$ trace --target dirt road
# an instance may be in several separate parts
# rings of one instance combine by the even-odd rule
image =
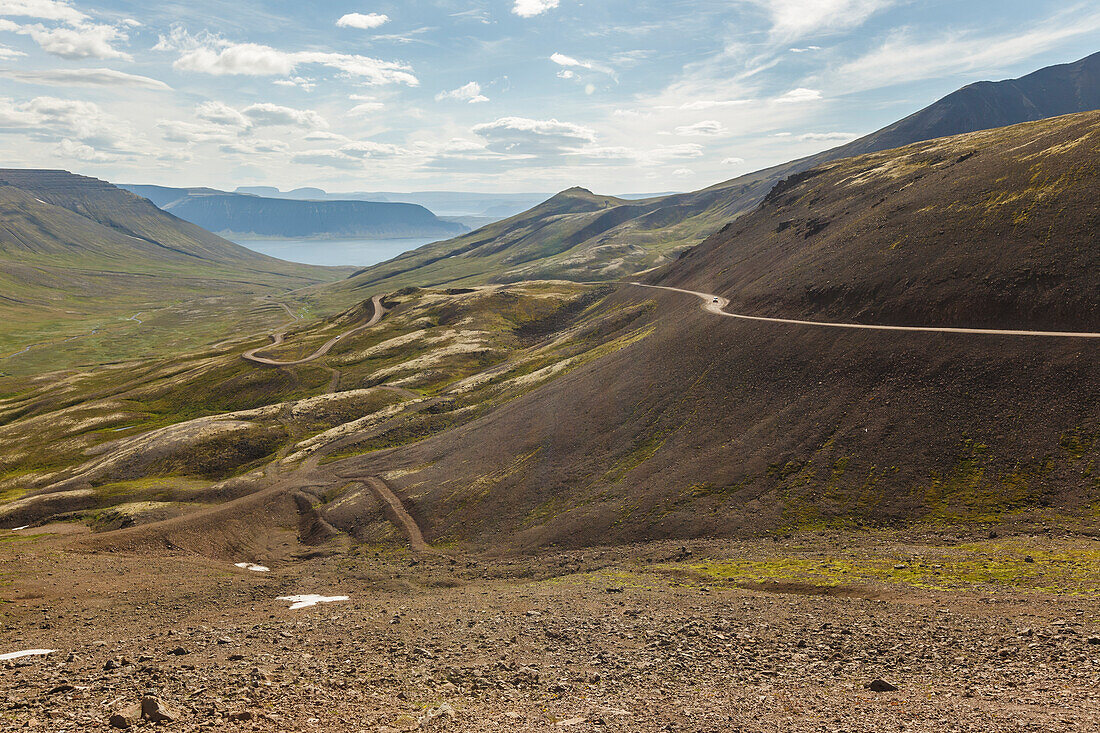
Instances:
[[[949,333],[983,335],[1075,338],[1100,339],[1100,333],[1090,332],[1069,332],[948,327],[912,326],[900,326],[813,321],[755,316],[731,313],[724,310],[729,304],[729,300],[717,295],[666,286],[651,285],[637,282],[628,282],[627,284],[645,288],[658,289],[694,295],[704,301],[704,310],[717,315],[745,320],[835,328],[915,332]]]
[[[419,552],[436,552],[425,540],[418,525],[405,508],[400,500],[382,479],[374,477],[364,480],[379,500],[389,507],[387,514],[392,514],[391,520],[400,526],[405,533],[413,550]]]
[[[326,355],[340,341],[378,323],[386,311],[381,302],[383,295],[372,296],[373,314],[368,322],[336,336],[326,342],[314,352],[308,356],[301,359],[289,361],[281,361],[270,359],[257,354],[262,351],[279,346],[285,342],[286,330],[294,321],[284,325],[281,330],[273,334],[271,344],[246,351],[241,355],[244,359],[260,364],[272,366],[291,366],[311,362]],[[296,316],[283,304],[284,309],[297,320]]]

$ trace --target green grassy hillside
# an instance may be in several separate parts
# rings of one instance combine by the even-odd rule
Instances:
[[[0,170],[0,373],[18,368],[13,355],[32,344],[60,342],[119,325],[138,311],[149,312],[192,300],[222,298],[250,307],[253,298],[270,293],[287,291],[343,277],[351,270],[298,265],[258,254],[165,213],[143,199],[104,182],[59,171],[13,170]],[[62,357],[53,362],[55,368],[69,363]]]

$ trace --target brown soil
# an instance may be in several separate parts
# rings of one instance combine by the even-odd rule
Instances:
[[[779,557],[814,558],[847,551],[862,541],[868,554],[914,553],[914,540],[807,535],[790,543],[664,543],[504,558],[461,554],[413,556],[401,552],[300,547],[288,532],[272,534],[256,552],[219,560],[181,552],[86,554],[59,537],[6,545],[2,561],[7,576],[1,653],[32,648],[57,649],[52,655],[0,663],[0,727],[8,731],[107,731],[109,716],[153,693],[180,717],[160,730],[337,731],[999,731],[1100,730],[1100,709],[1093,681],[1100,670],[1100,606],[1094,597],[1057,597],[1000,585],[947,593],[887,584],[823,585],[794,581],[722,582],[697,570],[706,557],[767,561]],[[349,595],[350,600],[291,611],[278,595]],[[270,574],[239,570],[228,559],[269,564]],[[899,687],[895,692],[873,692],[865,686],[879,678]],[[1058,540],[1038,540],[1038,547],[1058,547]]]

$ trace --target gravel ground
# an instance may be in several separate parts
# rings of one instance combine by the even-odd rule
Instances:
[[[42,647],[54,653],[0,662],[0,726],[3,730],[86,731],[117,729],[303,731],[1011,731],[1100,730],[1100,604],[1089,594],[1060,596],[1001,583],[943,592],[894,583],[732,582],[698,573],[700,558],[805,558],[851,547],[851,539],[829,538],[794,549],[774,543],[661,544],[506,558],[461,555],[419,556],[392,550],[356,550],[251,558],[273,568],[266,574],[195,556],[93,555],[67,551],[63,539],[46,536],[5,546],[0,569],[11,582],[3,591],[1,653]],[[296,610],[277,597],[307,593],[350,598]],[[867,554],[910,552],[911,546],[873,541]]]

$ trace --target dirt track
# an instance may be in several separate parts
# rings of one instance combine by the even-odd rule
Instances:
[[[704,310],[717,315],[746,320],[799,325],[851,329],[914,332],[952,333],[963,334],[1042,337],[1077,338],[1100,339],[1100,333],[1090,332],[1070,332],[944,327],[918,326],[903,326],[813,321],[756,316],[733,313],[724,310],[729,304],[729,300],[717,295],[673,287],[653,285],[630,281],[628,284],[640,287],[665,290],[693,295],[704,300]]]
[[[375,295],[371,300],[374,309],[372,317],[368,322],[336,336],[326,342],[312,354],[301,359],[289,361],[280,361],[258,356],[259,352],[276,347],[284,343],[287,329],[294,321],[284,325],[281,330],[273,334],[271,344],[249,350],[241,355],[245,359],[260,364],[271,366],[290,366],[308,363],[324,356],[338,343],[344,339],[376,324],[387,311],[381,304],[382,295]],[[294,315],[286,306],[282,304],[289,314]]]
[[[391,520],[402,528],[408,539],[412,550],[418,552],[434,552],[433,548],[424,540],[421,530],[416,522],[404,507],[401,501],[383,480],[377,477],[370,477],[365,481],[377,498],[387,506],[389,510],[387,514],[392,514]]]

